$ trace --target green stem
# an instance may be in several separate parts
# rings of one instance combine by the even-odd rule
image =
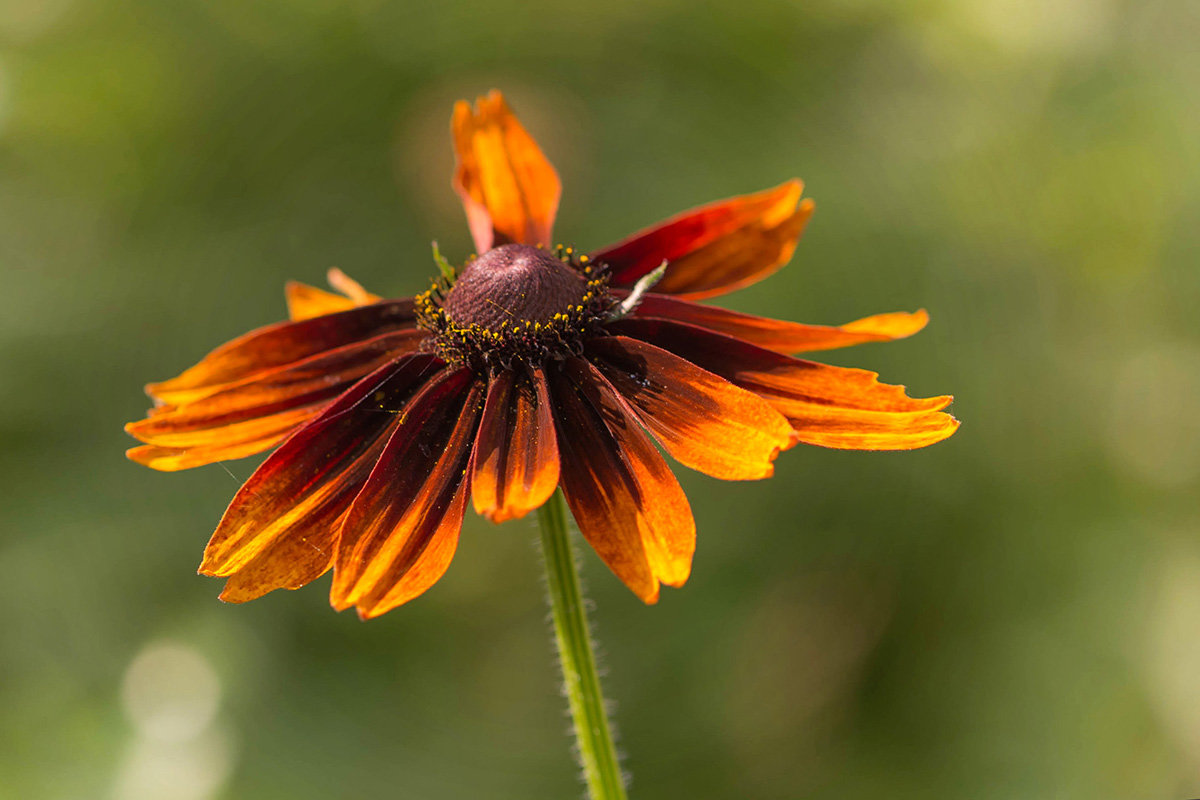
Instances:
[[[597,670],[575,556],[569,536],[567,510],[561,491],[557,493],[540,508],[538,514],[545,568],[560,662],[586,782],[591,800],[625,800],[626,794]]]

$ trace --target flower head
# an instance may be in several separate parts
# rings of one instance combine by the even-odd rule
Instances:
[[[237,492],[208,545],[199,572],[228,579],[221,598],[240,603],[279,588],[297,588],[334,569],[331,604],[373,618],[423,593],[444,573],[455,551],[467,504],[494,522],[523,517],[561,487],[582,534],[616,575],[646,603],[657,601],[660,585],[681,586],[690,574],[696,527],[686,498],[654,441],[680,464],[729,480],[768,478],[777,453],[799,443],[862,450],[911,449],[946,439],[959,424],[942,410],[952,398],[915,399],[867,371],[818,364],[791,354],[911,336],[928,322],[925,312],[882,314],[835,327],[772,320],[694,303],[760,280],[787,262],[813,209],[799,181],[694,209],[589,254],[551,243],[560,190],[557,173],[496,91],[475,104],[456,104],[452,125],[458,163],[454,179],[479,253],[417,298],[381,299],[336,270],[329,277],[339,295],[296,283],[286,287],[290,320],[253,331],[218,348],[178,377],[146,387],[156,407],[126,430],[146,444],[129,450],[129,458],[158,470],[177,470],[276,449]]]

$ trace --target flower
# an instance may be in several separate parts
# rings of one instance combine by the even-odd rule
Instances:
[[[241,603],[278,588],[298,588],[333,568],[331,605],[373,618],[421,594],[443,575],[455,551],[468,497],[477,512],[497,522],[527,515],[561,487],[582,534],[613,572],[645,603],[657,601],[660,585],[681,586],[689,576],[695,542],[695,523],[682,490],[654,442],[682,465],[728,480],[768,478],[776,454],[800,442],[835,448],[876,450],[921,448],[950,436],[959,423],[942,411],[951,397],[915,399],[867,371],[818,364],[790,354],[907,337],[926,325],[926,312],[882,314],[835,327],[772,320],[694,303],[758,281],[787,262],[813,209],[798,180],[689,211],[587,255],[551,242],[561,187],[556,172],[496,91],[471,105],[459,101],[451,120],[458,165],[454,177],[478,252],[456,273],[441,261],[446,276],[417,298],[381,299],[335,269],[328,278],[341,295],[292,282],[286,289],[290,320],[255,330],[216,349],[178,377],[146,387],[156,407],[125,429],[145,444],[127,451],[132,460],[167,472],[276,449],[237,492],[206,548],[200,573],[227,578],[221,599]]]

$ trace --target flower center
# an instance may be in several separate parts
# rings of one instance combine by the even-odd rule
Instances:
[[[571,248],[557,248],[552,252],[523,244],[508,244],[493,249],[467,263],[447,290],[440,284],[416,299],[421,324],[433,331],[437,350],[447,360],[480,369],[508,368],[518,361],[533,364],[579,352],[582,340],[595,332],[614,303],[607,291],[607,275],[603,266],[590,263],[585,255],[576,259]]]
[[[508,244],[491,250],[466,264],[442,305],[451,323],[464,327],[476,325],[489,330],[500,330],[522,322],[547,323],[557,314],[566,312],[570,306],[579,303],[586,291],[586,281],[580,272],[542,249],[520,244]]]

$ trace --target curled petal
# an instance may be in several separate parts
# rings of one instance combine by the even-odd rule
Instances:
[[[770,319],[656,294],[644,296],[635,312],[636,316],[661,318],[689,324],[744,340],[765,348],[784,353],[808,352],[838,348],[870,342],[895,340],[913,335],[925,327],[930,317],[924,309],[912,313],[898,312],[876,315],[838,326],[811,325]]]
[[[445,571],[456,547],[467,492],[467,472],[483,399],[483,388],[468,369],[447,372],[424,387],[401,411],[398,424],[342,524],[331,597],[334,608],[343,609],[355,604],[362,618],[375,617],[425,592]]]
[[[415,329],[390,333],[323,353],[236,382],[224,384],[226,388],[180,406],[161,407],[145,419],[126,425],[126,431],[159,450],[130,452],[130,457],[158,469],[175,469],[245,456],[269,448],[283,435],[309,419],[354,382],[396,357],[414,351],[426,334]]]
[[[544,374],[538,369],[527,375],[509,370],[502,371],[491,380],[475,447],[472,486],[472,498],[476,512],[497,523],[521,517],[542,505],[557,487],[559,476],[559,456],[552,411]]]
[[[562,489],[581,532],[613,572],[646,604],[658,600],[660,582],[680,587],[689,577],[695,546],[695,525],[688,502],[670,469],[606,379],[597,369],[583,359],[573,358],[549,375],[559,433]]]
[[[690,325],[665,320],[629,318],[610,324],[612,331],[643,340],[670,351],[764,398],[790,421],[797,441],[840,449],[883,450],[913,449],[926,446],[951,436],[960,423],[942,410],[951,402],[953,397],[909,398],[903,387],[879,383],[877,374],[866,370],[836,367],[795,358]]]
[[[171,380],[148,385],[145,391],[162,404],[178,405],[194,401],[256,376],[315,355],[401,329],[415,329],[415,315],[411,298],[384,302],[299,321],[278,323],[252,331],[214,350],[197,364]]]
[[[400,422],[400,411],[410,397],[427,381],[439,375],[445,364],[430,354],[409,355],[381,367],[347,391],[311,423],[294,434],[258,468],[235,495],[206,548],[200,573],[230,578],[222,598],[240,603],[276,588],[295,588],[322,574],[332,563],[339,522],[368,476],[390,433]]]
[[[667,351],[635,339],[617,336],[593,339],[587,343],[586,354],[624,398],[637,410],[639,418],[671,455],[685,465],[718,478],[730,480],[766,478],[772,474],[774,457],[792,444],[791,427],[782,414],[761,398]]]
[[[511,113],[500,92],[494,90],[485,97],[478,97],[475,110],[464,100],[454,106],[452,129],[457,161],[453,185],[462,200],[477,251],[482,254],[493,247],[508,243],[549,246],[562,187],[557,174],[534,140]]]
[[[327,279],[331,286],[343,293],[339,295],[300,282],[290,281],[285,285],[285,293],[290,320],[297,321],[347,310],[359,306],[380,302],[382,298],[369,292],[339,269],[333,268],[328,271]]]
[[[623,241],[594,252],[592,258],[610,265],[612,286],[628,287],[666,261],[668,265],[664,276],[655,287],[655,292],[697,298],[719,295],[761,280],[787,262],[814,208],[811,200],[800,201],[803,183],[797,179],[759,193],[731,198],[689,211],[637,233]]]

